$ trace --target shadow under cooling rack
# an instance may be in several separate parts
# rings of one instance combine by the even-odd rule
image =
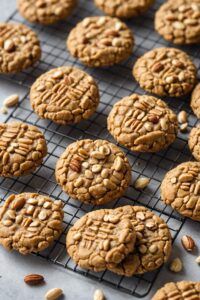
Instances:
[[[56,241],[45,251],[36,255],[48,260],[58,265],[80,274],[105,283],[117,289],[138,297],[143,297],[148,294],[153,285],[160,270],[139,276],[128,278],[119,276],[109,272],[95,273],[83,270],[76,266],[66,253],[65,240],[67,231],[83,214],[99,207],[83,204],[68,197],[60,188],[55,181],[54,172],[56,162],[58,158],[68,145],[76,140],[87,138],[95,139],[100,138],[114,142],[107,130],[107,116],[115,102],[121,98],[132,93],[144,94],[133,79],[131,70],[136,59],[147,51],[155,47],[170,46],[153,29],[153,19],[155,11],[163,1],[159,1],[146,15],[127,21],[128,25],[133,31],[135,35],[135,47],[133,55],[124,63],[110,68],[92,69],[82,65],[70,55],[66,48],[66,37],[73,26],[84,17],[91,15],[99,15],[100,13],[94,6],[92,1],[82,0],[72,16],[66,21],[49,27],[27,23],[15,10],[8,22],[20,22],[26,24],[38,33],[41,43],[43,54],[40,62],[32,68],[17,75],[3,76],[3,78],[29,88],[35,79],[41,74],[52,68],[64,65],[76,66],[90,73],[98,83],[101,95],[101,102],[95,114],[90,119],[77,125],[67,126],[58,125],[46,120],[39,119],[30,106],[28,94],[23,98],[8,118],[9,122],[14,120],[23,121],[38,126],[44,132],[48,147],[48,154],[43,163],[34,174],[18,178],[0,178],[0,197],[2,202],[12,193],[20,193],[25,191],[36,192],[48,195],[56,199],[61,199],[64,204],[64,229],[60,238]],[[141,191],[135,190],[131,184],[125,196],[105,206],[109,208],[129,204],[134,205],[144,205],[163,218],[168,223],[174,242],[185,220],[161,201],[159,190],[160,184],[166,172],[178,164],[191,159],[187,144],[187,134],[179,133],[178,138],[169,148],[161,152],[154,154],[133,153],[122,147],[130,162],[132,169],[133,181],[142,175],[151,179],[148,187]],[[189,129],[198,122],[190,110],[188,99],[164,99],[176,113],[182,110],[188,111]],[[200,65],[200,49],[197,45],[192,47],[182,47],[193,59],[198,69]]]

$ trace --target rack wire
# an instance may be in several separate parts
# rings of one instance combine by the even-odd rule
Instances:
[[[87,16],[102,14],[95,7],[92,1],[80,0],[79,6],[70,18],[56,25],[47,27],[28,23],[16,11],[9,17],[8,22],[18,22],[26,24],[38,33],[42,46],[43,54],[40,62],[31,69],[15,75],[1,77],[29,89],[34,80],[42,73],[52,68],[63,65],[77,66],[94,76],[99,86],[101,95],[101,102],[96,112],[91,118],[77,125],[65,126],[58,125],[47,120],[42,120],[32,111],[29,101],[29,91],[20,102],[19,106],[14,109],[6,121],[23,121],[38,126],[44,132],[48,146],[48,154],[43,163],[34,174],[17,178],[0,178],[0,204],[11,194],[29,191],[48,195],[56,199],[61,199],[64,203],[64,229],[60,238],[53,243],[51,247],[39,254],[34,254],[65,268],[98,281],[105,283],[117,289],[140,298],[148,295],[158,275],[159,270],[139,276],[128,278],[119,276],[107,271],[99,273],[84,270],[75,265],[66,252],[65,239],[68,228],[72,225],[84,214],[99,207],[84,204],[72,199],[65,194],[57,184],[54,175],[55,163],[68,144],[80,139],[89,138],[95,139],[100,138],[115,142],[107,131],[106,120],[113,104],[121,98],[133,93],[144,94],[133,79],[131,73],[132,66],[137,58],[147,51],[155,47],[170,46],[170,44],[164,41],[153,29],[153,19],[155,11],[163,1],[158,0],[156,5],[145,15],[128,21],[128,25],[135,33],[135,47],[133,55],[124,63],[111,68],[91,69],[80,64],[76,59],[72,58],[66,49],[65,40],[70,30],[79,21]],[[168,223],[174,241],[186,220],[161,201],[159,191],[160,184],[167,171],[182,162],[192,159],[187,144],[187,134],[179,133],[178,138],[169,148],[156,154],[145,154],[129,152],[126,148],[121,147],[127,155],[131,165],[134,180],[141,176],[150,177],[150,185],[142,191],[135,190],[132,184],[125,196],[103,207],[109,208],[128,204],[144,205],[164,219]],[[189,107],[189,97],[182,99],[164,99],[175,112],[183,110],[188,111],[190,129],[198,122]],[[200,65],[200,49],[197,45],[192,47],[182,47],[193,59],[198,69]]]

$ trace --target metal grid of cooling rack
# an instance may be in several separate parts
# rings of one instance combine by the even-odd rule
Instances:
[[[155,11],[163,1],[158,0],[156,5],[146,15],[126,22],[135,34],[135,47],[133,55],[124,63],[110,68],[90,69],[82,65],[67,52],[65,44],[66,37],[73,26],[86,16],[100,14],[91,1],[82,0],[73,15],[66,21],[50,27],[29,24],[15,11],[7,21],[12,22],[21,22],[34,29],[38,34],[42,44],[43,55],[41,61],[30,70],[15,75],[3,77],[27,88],[42,73],[54,67],[65,65],[74,65],[85,70],[95,78],[99,86],[101,95],[101,102],[97,111],[91,119],[74,126],[61,126],[46,120],[42,120],[31,110],[27,93],[18,106],[7,119],[9,122],[13,120],[23,121],[38,126],[44,132],[48,146],[48,154],[43,163],[34,174],[15,179],[11,178],[0,178],[0,202],[5,200],[9,194],[27,191],[33,191],[44,194],[63,201],[65,214],[64,221],[64,230],[59,240],[55,241],[49,249],[37,255],[72,271],[105,283],[117,289],[138,297],[143,297],[147,295],[152,287],[160,270],[141,276],[136,276],[129,278],[121,277],[107,271],[99,273],[95,273],[81,269],[75,265],[71,259],[67,256],[65,246],[65,238],[68,228],[85,213],[99,207],[81,203],[72,199],[62,192],[55,180],[54,175],[55,163],[68,144],[78,139],[89,138],[95,139],[100,138],[115,142],[106,130],[106,119],[114,103],[121,98],[134,92],[144,94],[133,79],[131,73],[132,65],[137,58],[147,51],[155,47],[169,46],[153,29],[153,18]],[[137,191],[131,185],[125,196],[105,206],[109,208],[129,204],[144,205],[159,215],[167,222],[172,234],[173,240],[175,240],[185,220],[170,208],[165,206],[160,199],[159,188],[162,179],[167,171],[179,163],[192,159],[187,146],[187,134],[179,134],[174,144],[167,149],[157,154],[143,154],[133,153],[122,147],[128,158],[132,167],[133,181],[140,176],[145,176],[151,179],[149,186],[144,191]],[[171,108],[176,112],[186,110],[189,115],[189,128],[193,127],[197,121],[189,107],[189,96],[185,99],[165,99]],[[198,69],[200,65],[200,47],[181,47],[191,55]]]

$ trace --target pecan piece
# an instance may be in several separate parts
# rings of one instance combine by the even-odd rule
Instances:
[[[81,161],[80,161],[76,159],[72,159],[69,165],[69,166],[71,169],[72,170],[75,172],[80,173],[81,171]]]

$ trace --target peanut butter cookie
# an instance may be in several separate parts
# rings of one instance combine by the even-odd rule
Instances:
[[[35,170],[38,166],[42,164],[43,159],[47,153],[47,149],[46,142],[44,136],[38,128],[34,126],[24,123],[17,122],[7,123],[8,124],[2,123],[0,125],[0,176],[8,177],[25,175]]]
[[[72,56],[77,57],[82,63],[92,67],[96,67],[109,66],[119,63],[127,58],[131,55],[133,48],[134,41],[132,33],[125,23],[116,18],[101,16],[94,17],[88,17],[76,25],[76,26],[70,33],[67,40],[67,46]]]
[[[198,83],[193,91],[191,99],[191,107],[195,115],[199,118],[200,118],[200,83]]]
[[[129,219],[124,217],[122,221],[117,213],[113,214],[113,210],[105,209],[95,211],[88,213],[79,220],[75,224],[69,231],[67,235],[67,251],[74,261],[81,267],[92,270],[97,272],[104,271],[109,263],[118,264],[125,258],[127,254],[133,251],[136,235],[133,227]]]
[[[113,0],[95,0],[95,2],[96,6],[107,14],[111,16],[115,16],[121,18],[129,18],[131,17],[140,15],[145,12],[154,4],[155,0],[142,0],[144,1],[138,0],[117,0],[119,1]]]
[[[197,71],[195,66],[186,53],[178,49],[172,48],[156,48],[146,53],[140,58],[136,62],[133,69],[133,74],[140,87],[149,92],[161,96],[180,97],[189,93],[193,88],[196,82]]]
[[[77,2],[76,0],[17,0],[17,3],[18,9],[21,15],[26,19],[31,22],[34,22],[43,24],[47,25],[55,23],[65,18],[70,15]]]
[[[200,0],[177,0],[175,1],[169,1],[163,4],[159,9],[156,14],[155,19],[155,30],[165,39],[176,44],[192,44],[200,42]]]
[[[188,300],[196,300],[200,299],[200,282],[184,281],[180,281],[182,282],[171,282],[166,284],[156,292],[156,293],[151,300],[173,300],[177,299]]]
[[[77,123],[90,117],[95,111],[99,103],[99,91],[96,83],[92,77],[83,71],[77,68],[63,66],[49,71],[38,78],[31,88],[30,99],[33,110],[42,118],[49,119],[57,123],[62,124]]]
[[[96,205],[100,205],[111,201],[118,198],[124,194],[130,183],[131,177],[131,169],[128,160],[123,152],[115,145],[104,140],[91,140],[87,139],[75,142],[68,146],[57,162],[55,175],[58,183],[61,185],[62,189],[72,197],[86,203],[91,203]]]
[[[199,125],[195,127],[191,130],[188,141],[188,143],[190,150],[197,161],[200,161],[200,125]]]
[[[36,33],[27,27],[21,24],[0,23],[0,73],[15,73],[21,71],[30,67],[36,63],[40,59],[41,53],[40,43],[36,34]]]
[[[116,265],[111,263],[107,266],[109,270],[118,274],[126,276],[131,276],[137,274],[141,274],[152,271],[158,268],[167,261],[171,253],[172,244],[170,231],[166,223],[162,219],[146,208],[141,206],[125,206],[115,209],[114,212],[119,216],[120,220],[126,219],[128,218],[131,222],[136,232],[136,240],[135,247],[132,253],[128,254],[126,258],[120,263]]]
[[[8,251],[16,250],[25,255],[33,251],[36,252],[42,251],[48,247],[52,241],[59,237],[62,231],[62,222],[63,218],[62,201],[52,201],[49,197],[33,193],[23,193],[21,194],[9,196],[0,211],[0,242]]]
[[[178,126],[177,118],[173,111],[169,109],[166,103],[161,100],[151,96],[134,94],[124,98],[116,103],[112,109],[108,117],[108,129],[115,139],[132,151],[145,152],[157,152],[167,147],[174,142],[177,134]]]
[[[167,204],[171,205],[173,209],[177,210],[179,213],[194,220],[200,221],[200,162],[195,162],[189,161],[179,165],[175,168],[169,171],[162,182],[161,187],[161,197],[163,201]]]

